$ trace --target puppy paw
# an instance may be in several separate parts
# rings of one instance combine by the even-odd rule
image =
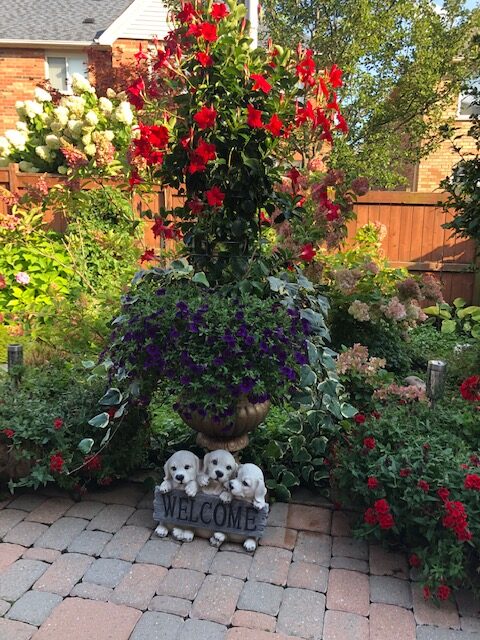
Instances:
[[[251,538],[244,540],[243,547],[249,552],[253,552],[256,550],[257,546],[256,540],[252,538]]]
[[[183,529],[176,527],[174,527],[172,531],[172,536],[178,541],[183,541],[184,539],[184,533],[185,533]]]
[[[219,497],[222,502],[225,503],[230,503],[232,500],[232,495],[230,492],[226,491],[222,491],[222,492]]]
[[[194,532],[189,530],[183,530],[183,542],[188,542],[186,543],[193,541],[194,537]]]
[[[265,502],[264,500],[258,501],[260,500],[254,500],[253,502],[253,506],[256,510],[260,510],[264,508],[266,503]]]
[[[171,491],[173,487],[171,481],[165,480],[161,483],[161,484],[159,488],[160,492],[163,493],[167,493]]]
[[[221,546],[221,544],[225,541],[226,537],[223,533],[219,532],[215,532],[211,538],[209,539],[210,545],[217,548]]]
[[[206,487],[209,483],[209,479],[208,475],[202,473],[197,476],[197,481],[199,486],[202,487]]]
[[[197,482],[193,481],[190,481],[186,486],[185,491],[188,497],[193,497],[197,494],[198,490],[198,486]]]
[[[168,528],[160,524],[156,527],[155,532],[155,534],[160,537],[166,537],[168,534]]]

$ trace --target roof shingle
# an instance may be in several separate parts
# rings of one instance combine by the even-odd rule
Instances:
[[[0,0],[0,40],[55,41],[83,42],[91,41],[100,36],[135,0],[13,0]],[[88,18],[93,18],[94,22],[83,22]]]

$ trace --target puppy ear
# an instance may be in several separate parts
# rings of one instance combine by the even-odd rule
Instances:
[[[199,457],[194,454],[195,470],[196,476],[200,472],[201,462],[199,458]]]
[[[167,460],[167,461],[164,465],[164,480],[171,480],[172,478],[172,476],[170,471],[169,460]]]
[[[212,452],[209,452],[204,456],[202,465],[201,470],[205,473],[207,472],[208,466],[211,460],[212,454]]]
[[[261,501],[265,501],[265,497],[267,492],[264,482],[263,478],[259,477],[257,480],[256,485],[254,497],[255,500],[261,502]]]

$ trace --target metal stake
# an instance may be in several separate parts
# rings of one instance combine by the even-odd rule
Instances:
[[[20,377],[20,370],[23,365],[23,345],[17,344],[11,344],[7,346],[7,354],[8,372],[12,379],[15,385],[18,384]]]
[[[434,408],[436,401],[443,397],[446,379],[447,363],[441,360],[428,360],[426,387],[427,396],[431,402],[431,407]]]

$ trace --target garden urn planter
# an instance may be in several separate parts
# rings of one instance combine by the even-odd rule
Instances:
[[[258,403],[252,403],[245,397],[241,397],[237,403],[234,415],[230,417],[215,420],[209,415],[203,415],[197,411],[192,411],[179,407],[178,412],[183,421],[194,430],[198,432],[197,439],[198,445],[209,450],[225,449],[231,452],[239,451],[247,446],[249,441],[248,433],[255,429],[265,418],[271,406],[270,400]]]

